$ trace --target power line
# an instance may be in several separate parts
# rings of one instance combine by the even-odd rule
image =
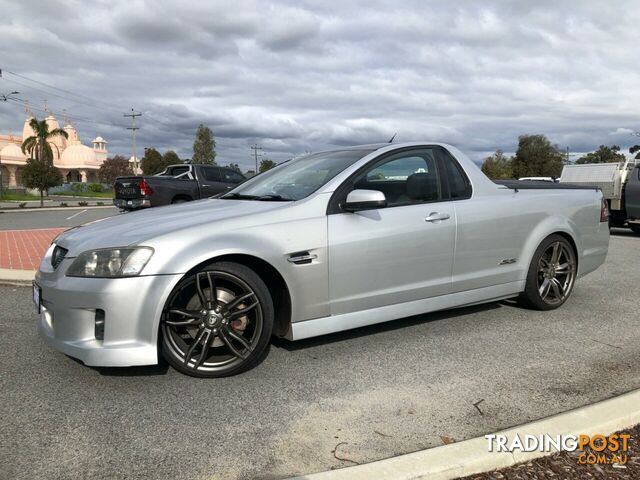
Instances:
[[[26,100],[19,99],[7,97],[7,100],[22,106],[30,110],[34,110],[42,113],[53,114],[57,116],[68,117],[75,121],[105,126],[118,128],[122,128],[124,126],[115,124],[98,121],[78,116],[74,114],[70,114],[65,111],[61,112],[48,109],[47,110],[30,105],[28,101]]]
[[[6,82],[10,82],[10,83],[45,94],[47,97],[52,96],[64,100],[68,102],[72,102],[92,107],[96,106],[94,102],[90,102],[79,99],[71,98],[43,89],[21,82],[19,82],[2,77],[0,78]],[[115,107],[107,107],[121,114],[122,110]]]
[[[11,71],[6,70],[6,73],[26,80],[60,92],[62,92],[75,97],[83,98],[92,102],[92,104],[99,103],[103,104],[109,108],[117,109],[120,113],[123,109],[119,109],[108,103],[98,99],[92,98],[82,94],[77,93],[51,85],[41,81],[30,78],[24,75],[19,74]]]

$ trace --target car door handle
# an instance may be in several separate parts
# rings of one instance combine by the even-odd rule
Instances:
[[[450,214],[446,213],[431,212],[425,219],[426,222],[435,223],[439,222],[440,221],[446,220],[450,218]]]

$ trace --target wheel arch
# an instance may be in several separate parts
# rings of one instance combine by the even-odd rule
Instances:
[[[177,194],[179,195],[175,195],[171,200],[171,203],[173,203],[177,200],[183,200],[189,202],[189,201],[193,201],[193,199],[190,195],[182,194]]]
[[[538,225],[533,229],[523,250],[526,263],[523,264],[523,274],[526,276],[536,251],[542,242],[551,235],[557,235],[561,236],[567,240],[573,248],[576,258],[577,268],[580,269],[581,251],[581,242],[579,237],[577,227],[570,222],[569,219],[553,216]]]
[[[218,262],[231,262],[243,265],[253,270],[265,283],[268,289],[274,305],[274,311],[275,315],[274,324],[274,330],[273,334],[277,336],[284,336],[288,332],[291,321],[291,296],[289,288],[284,278],[278,270],[268,262],[260,258],[253,255],[242,253],[229,253],[215,256],[201,262],[189,269],[182,277],[183,278],[205,267]]]

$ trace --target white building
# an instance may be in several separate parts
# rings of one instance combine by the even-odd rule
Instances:
[[[83,145],[75,128],[69,122],[64,128],[68,135],[67,139],[60,136],[53,139],[50,143],[52,149],[54,166],[60,170],[63,176],[64,182],[92,182],[97,181],[97,173],[100,167],[107,157],[107,141],[99,136],[92,141],[93,147]],[[0,168],[2,175],[2,187],[11,189],[22,188],[22,171],[28,157],[20,150],[23,140],[35,134],[28,123],[34,117],[30,116],[24,122],[22,136],[6,135],[0,135]],[[50,114],[45,119],[49,127],[49,131],[60,127],[54,116]]]

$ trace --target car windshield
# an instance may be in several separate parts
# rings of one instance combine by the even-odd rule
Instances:
[[[373,151],[372,149],[360,149],[356,150],[348,150],[334,151],[312,154],[293,160],[285,162],[246,181],[220,198],[225,199],[239,199],[273,201],[285,201],[298,200],[306,197],[320,188],[350,165]]]

